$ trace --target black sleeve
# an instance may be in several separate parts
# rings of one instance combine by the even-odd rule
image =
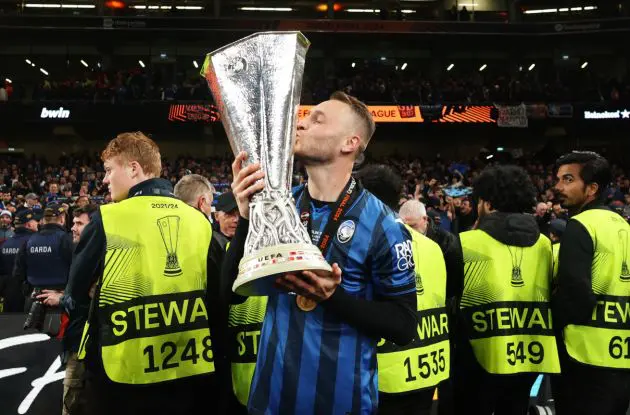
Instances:
[[[235,234],[226,253],[222,268],[221,279],[221,292],[224,298],[230,298],[230,304],[239,304],[244,302],[247,297],[240,296],[232,292],[232,286],[238,275],[238,269],[240,261],[244,254],[244,249],[249,226],[249,221],[241,216]]]
[[[594,253],[594,248],[592,240],[588,232],[582,224],[575,220],[569,220],[560,245],[558,271],[558,286],[552,297],[552,309],[555,329],[560,330],[569,324],[583,324],[589,320],[596,302],[596,298],[592,290],[592,279],[591,270]]]
[[[347,294],[340,285],[331,297],[323,303],[328,309],[334,312],[347,323],[355,327],[367,335],[376,339],[384,338],[399,345],[409,344],[414,338],[417,324],[416,315],[417,302],[415,292],[394,297],[389,297],[371,301],[357,298]]]
[[[81,306],[89,307],[91,300],[89,297],[89,291],[90,287],[94,281],[95,276],[102,274],[106,249],[106,239],[102,219],[100,212],[95,212],[90,221],[83,230],[80,240],[75,249],[70,270],[68,281],[65,292],[65,301],[68,313]]]
[[[448,240],[447,249],[443,252],[445,261],[447,278],[446,291],[447,298],[461,298],[463,290],[464,272],[463,253],[460,240],[457,236],[450,234]]]

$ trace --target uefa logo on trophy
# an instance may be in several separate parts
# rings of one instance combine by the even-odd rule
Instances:
[[[310,43],[301,32],[264,32],[251,35],[208,54],[201,72],[206,79],[220,112],[220,116],[232,149],[235,155],[246,150],[248,158],[245,164],[260,163],[265,175],[265,188],[253,196],[250,205],[250,224],[243,257],[239,265],[239,274],[233,286],[235,292],[244,296],[267,295],[275,291],[273,275],[302,270],[332,270],[317,247],[312,244],[310,237],[298,214],[290,189],[293,172],[293,153],[305,60]]]
[[[182,270],[178,262],[177,252],[179,229],[179,224],[180,218],[176,216],[167,216],[157,220],[157,224],[167,253],[166,258],[166,263],[164,271],[164,276],[171,277],[176,277],[182,275]]]

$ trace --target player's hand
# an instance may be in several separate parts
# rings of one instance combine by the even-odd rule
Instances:
[[[333,263],[331,272],[319,270],[311,271],[303,271],[300,273],[289,273],[276,277],[276,287],[301,295],[318,302],[324,301],[331,297],[341,282],[342,271],[337,263]]]
[[[242,150],[236,157],[232,165],[232,170],[234,179],[231,186],[239,209],[240,216],[249,220],[249,203],[251,196],[260,191],[264,188],[264,182],[263,180],[264,174],[259,163],[255,163],[243,168],[243,163],[248,157],[247,153]]]
[[[53,307],[59,306],[61,297],[63,294],[63,292],[52,290],[43,290],[42,293],[37,296],[37,300],[41,301],[45,305]]]

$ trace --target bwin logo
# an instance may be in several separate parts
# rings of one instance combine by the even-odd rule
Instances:
[[[56,110],[49,110],[45,107],[43,107],[40,116],[41,119],[51,118],[50,119],[60,118],[58,119],[66,119],[70,117],[70,111],[65,109],[62,107]]]

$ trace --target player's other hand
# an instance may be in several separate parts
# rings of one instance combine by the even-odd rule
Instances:
[[[306,297],[318,302],[324,301],[331,297],[341,282],[342,271],[336,262],[332,266],[332,271],[328,271],[318,270],[289,273],[276,277],[276,286],[287,291],[292,292]]]

